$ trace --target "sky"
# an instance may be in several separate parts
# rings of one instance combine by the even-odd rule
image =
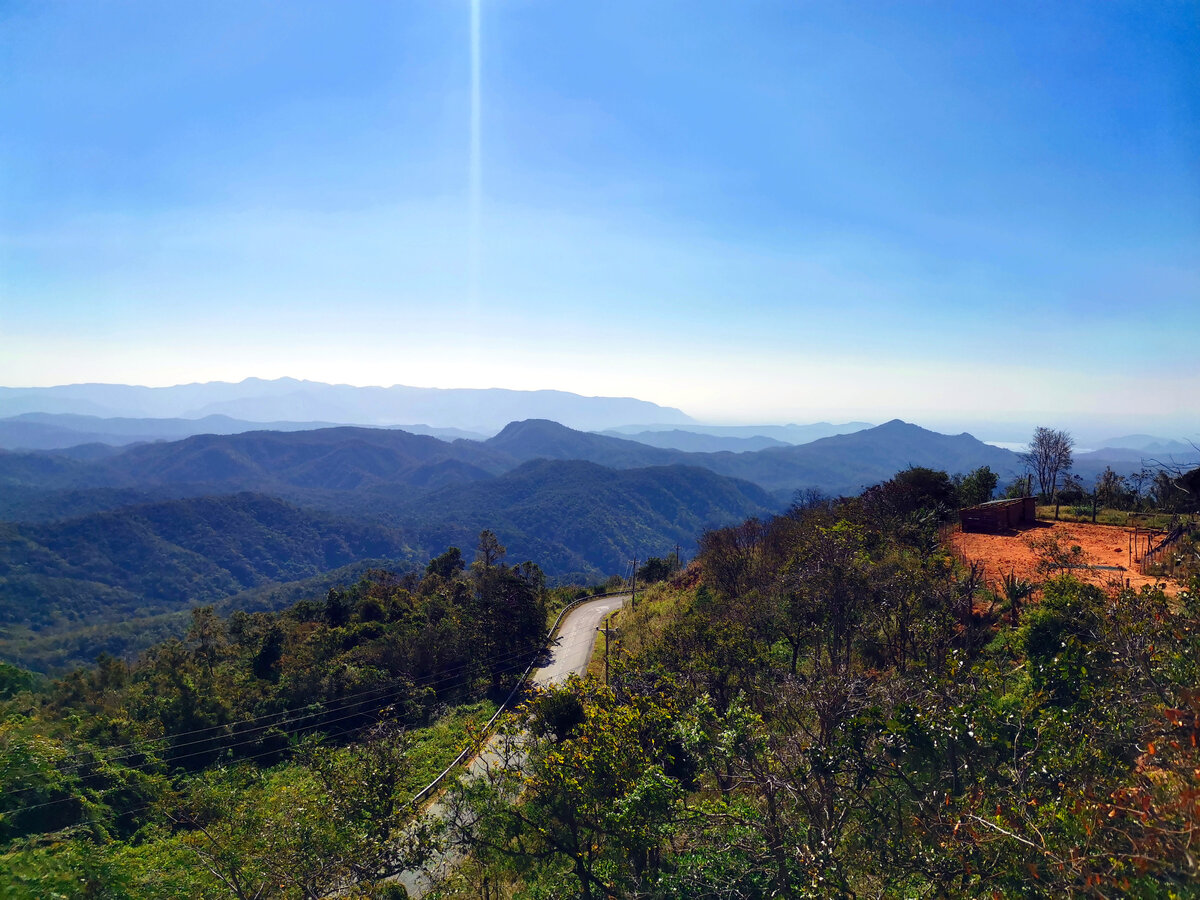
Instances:
[[[652,400],[714,423],[904,418],[931,427],[1095,423],[1185,437],[1200,425],[1200,2],[1123,3],[565,2],[474,0],[430,0],[398,2],[0,2],[0,385],[29,386],[94,381],[153,385],[288,376],[335,383],[563,390]]]

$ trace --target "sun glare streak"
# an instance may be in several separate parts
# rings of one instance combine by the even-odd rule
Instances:
[[[470,306],[474,309],[479,308],[481,206],[482,202],[481,119],[481,0],[471,0],[470,11],[471,97],[470,120],[469,201],[468,269]]]

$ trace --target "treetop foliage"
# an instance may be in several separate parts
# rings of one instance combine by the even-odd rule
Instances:
[[[912,470],[851,500],[793,508],[787,515],[706,533],[690,588],[657,586],[617,621],[623,653],[610,661],[610,683],[576,682],[534,698],[505,734],[510,765],[461,787],[454,799],[456,836],[472,854],[449,895],[466,896],[485,884],[520,895],[639,898],[1192,896],[1200,874],[1193,848],[1200,828],[1200,578],[1171,602],[1159,588],[1109,593],[1066,577],[989,586],[936,541],[954,484],[935,473]]]
[[[404,730],[429,724],[447,707],[506,692],[543,644],[551,593],[533,562],[508,567],[496,556],[488,567],[467,571],[454,547],[431,563],[423,577],[379,570],[278,613],[236,613],[224,620],[208,606],[195,609],[186,636],[154,646],[132,665],[108,655],[35,693],[33,677],[8,665],[0,669],[0,851],[12,872],[50,886],[64,868],[96,864],[106,891],[127,880],[131,896],[322,896],[338,884],[369,884],[421,857],[426,845],[405,827],[413,812],[406,805],[416,787],[407,781],[412,752]],[[0,895],[24,896],[13,881],[0,878]],[[62,896],[89,896],[76,885]]]

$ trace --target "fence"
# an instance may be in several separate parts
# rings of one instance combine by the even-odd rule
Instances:
[[[1189,537],[1194,533],[1196,526],[1189,522],[1180,522],[1165,535],[1160,542],[1149,547],[1140,559],[1140,570],[1143,575],[1162,574],[1173,574],[1175,569],[1175,554],[1167,552],[1185,537]]]

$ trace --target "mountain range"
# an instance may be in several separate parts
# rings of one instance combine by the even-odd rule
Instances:
[[[177,613],[200,602],[226,602],[237,593],[308,579],[369,559],[406,569],[455,544],[470,554],[480,530],[493,529],[515,561],[536,560],[556,582],[592,581],[625,569],[630,559],[665,555],[678,545],[687,555],[703,530],[780,511],[799,490],[815,489],[829,495],[854,494],[912,465],[963,473],[988,464],[1004,484],[1024,471],[1019,455],[963,435],[942,435],[899,420],[798,445],[773,445],[758,450],[693,452],[569,428],[546,418],[510,422],[491,438],[450,440],[393,429],[349,427],[191,435],[180,440],[56,452],[0,452],[0,655],[53,669],[84,658],[98,646],[130,652],[144,636],[130,624],[143,619],[178,623]],[[1086,475],[1112,460],[1081,456],[1075,469]]]
[[[1138,452],[1150,456],[1193,455],[1200,452],[1195,445],[1180,441],[1142,434],[1136,434],[1107,439],[1101,442],[1099,446],[1104,449],[1119,449]]]
[[[743,452],[760,450],[769,447],[787,446],[789,442],[782,441],[765,435],[737,436],[714,435],[691,430],[677,429],[626,433],[611,429],[605,430],[602,434],[636,441],[640,443],[665,449],[673,449],[691,452],[715,452],[722,451]]]
[[[321,421],[253,421],[215,414],[194,418],[112,417],[58,412],[27,412],[0,418],[0,450],[59,450],[74,456],[103,456],[102,444],[117,447],[138,443],[178,440],[195,435],[208,434],[226,435],[255,431],[306,431],[357,423]],[[708,426],[689,423],[685,428],[664,426],[629,426],[605,429],[599,433],[663,448],[699,452],[731,451],[738,452],[805,443],[824,437],[858,431],[872,426],[866,423],[853,422],[840,425],[817,423],[812,425]],[[460,438],[483,441],[499,427],[487,432],[418,424],[380,426],[452,440]]]
[[[251,431],[306,431],[337,426],[332,422],[253,422],[222,415],[209,415],[198,419],[105,417],[67,413],[31,412],[0,419],[0,448],[12,450],[71,450],[73,455],[78,455],[75,448],[88,444],[102,444],[117,447],[137,443],[178,440],[200,434],[236,434]],[[425,434],[452,440],[460,437],[481,440],[487,438],[486,434],[454,428],[438,428],[419,424],[394,426],[413,434]]]
[[[84,384],[24,388],[0,387],[0,416],[10,417],[28,413],[49,413],[109,417],[141,417],[197,419],[215,415],[256,422],[324,422],[390,426],[406,422],[421,422],[434,427],[456,428],[489,434],[516,418],[547,417],[576,428],[597,430],[634,422],[653,422],[680,425],[692,420],[679,410],[632,398],[590,397],[554,390],[522,391],[499,389],[440,389],[395,385],[388,387],[356,387],[285,378],[270,380],[249,378],[237,383],[215,382],[159,387],[106,384]]]
[[[848,435],[837,435],[797,446],[786,445],[745,452],[720,451],[698,453],[651,446],[633,440],[575,430],[549,420],[533,419],[511,423],[488,440],[447,440],[390,429],[343,427],[291,432],[259,431],[228,435],[195,435],[179,441],[135,445],[94,458],[0,451],[0,485],[61,496],[68,492],[82,499],[97,491],[147,491],[185,496],[243,491],[270,493],[323,507],[340,495],[378,492],[405,499],[436,489],[493,478],[533,459],[579,460],[617,469],[680,465],[696,467],[752,483],[772,493],[777,504],[784,506],[797,490],[815,488],[830,494],[854,493],[910,465],[924,465],[958,472],[989,464],[1006,481],[1022,468],[1017,454],[982,443],[969,435],[940,435],[898,420]],[[0,511],[8,519],[30,518],[30,512],[11,503]]]
[[[839,424],[819,422],[810,424],[762,425],[710,425],[690,423],[685,426],[686,431],[667,427],[665,423],[651,426],[627,425],[605,430],[605,434],[633,439],[662,446],[670,446],[679,449],[739,449],[732,446],[727,447],[693,448],[662,442],[675,439],[678,434],[701,435],[708,437],[749,440],[764,438],[772,440],[779,444],[803,444],[825,437],[856,432],[872,427],[868,422],[850,422]]]

